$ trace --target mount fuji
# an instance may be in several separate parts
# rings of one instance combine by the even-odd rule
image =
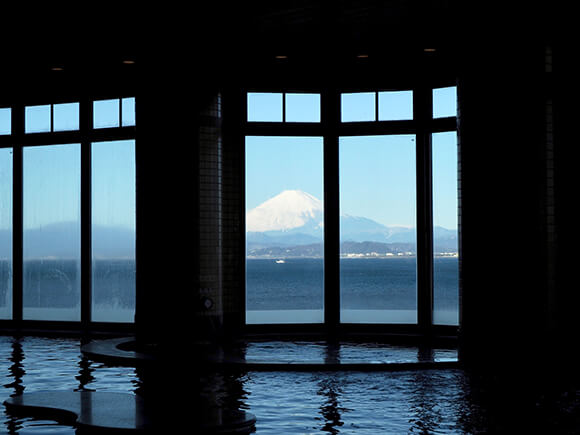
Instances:
[[[323,201],[308,193],[298,190],[286,190],[247,212],[246,219],[247,241],[249,249],[272,247],[284,247],[322,243],[324,218],[323,213]],[[386,226],[368,218],[348,215],[340,215],[341,242],[348,242],[411,243],[416,244],[416,233],[415,228],[398,226]],[[456,245],[456,232],[440,227],[435,227],[434,233],[436,241],[440,244]]]
[[[287,190],[282,192],[274,197],[269,199],[257,207],[249,211],[246,218],[246,227],[248,232],[263,232],[278,231],[287,232],[299,228],[304,232],[321,231],[323,223],[323,202],[312,195],[299,190]]]
[[[322,243],[323,237],[323,202],[310,194],[299,190],[286,190],[251,210],[247,212],[246,219],[247,243],[253,247],[289,246]]]

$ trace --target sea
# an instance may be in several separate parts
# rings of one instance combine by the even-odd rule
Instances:
[[[246,263],[246,323],[318,323],[324,320],[324,267],[322,258],[289,258],[285,259],[248,259]],[[417,323],[417,283],[416,260],[414,256],[374,258],[341,258],[340,263],[340,289],[341,321],[347,323]],[[80,320],[80,272],[77,260],[28,260],[24,265],[24,318],[43,320]],[[93,321],[133,322],[135,302],[135,261],[130,259],[96,260],[93,265]],[[434,323],[458,325],[458,257],[434,257]],[[11,318],[11,277],[9,261],[0,260],[0,318]]]
[[[340,263],[340,289],[341,321],[348,323],[417,323],[417,265],[415,256],[376,258],[341,258]],[[246,263],[246,306],[248,323],[300,323],[321,322],[323,318],[324,293],[324,267],[322,258],[292,258],[283,260],[269,259],[248,259]],[[458,325],[458,257],[434,257],[434,323]]]
[[[79,260],[44,258],[24,261],[23,268],[23,318],[28,320],[80,321],[80,264]],[[135,286],[136,264],[134,259],[100,259],[93,261],[92,292],[92,319],[98,322],[133,322],[135,309]],[[10,319],[12,315],[12,273],[10,260],[0,260],[0,319]]]

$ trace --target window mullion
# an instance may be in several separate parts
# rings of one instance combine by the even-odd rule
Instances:
[[[339,217],[340,213],[339,198],[339,146],[338,127],[340,120],[340,94],[333,90],[328,90],[321,95],[321,119],[324,130],[324,236],[324,304],[325,324],[330,336],[336,334],[340,321],[340,222]]]
[[[91,145],[89,132],[92,125],[92,105],[90,100],[85,98],[81,102],[79,110],[80,120],[80,131],[82,139],[81,144],[81,252],[81,322],[85,327],[90,324],[92,317],[91,313],[92,301],[92,188],[91,184],[92,178]]]
[[[433,264],[432,201],[431,136],[429,129],[432,111],[432,95],[429,87],[420,87],[414,90],[414,117],[417,125],[416,138],[416,166],[417,224],[417,315],[419,328],[426,333],[431,329],[433,318]]]
[[[12,107],[11,129],[13,141],[13,213],[13,256],[13,309],[12,318],[17,326],[22,320],[23,316],[23,152],[22,141],[24,134],[24,124],[25,112],[24,105],[16,105]]]

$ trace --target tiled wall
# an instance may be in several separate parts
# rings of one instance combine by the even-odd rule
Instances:
[[[557,326],[556,272],[557,244],[556,217],[555,180],[554,118],[553,109],[552,80],[552,52],[551,48],[548,44],[545,48],[545,133],[544,170],[545,170],[543,199],[544,225],[546,249],[546,277],[547,293],[548,297],[546,303],[548,314],[548,326],[551,330]]]
[[[222,276],[224,320],[228,329],[239,330],[239,326],[244,323],[245,301],[245,291],[244,278],[245,262],[244,193],[243,170],[245,163],[242,140],[238,133],[238,129],[231,125],[226,124],[224,130],[225,134],[222,146],[222,190],[221,194],[222,206]],[[228,104],[229,110],[235,110],[236,105]],[[239,115],[230,113],[237,120]],[[226,117],[224,123],[230,118]]]
[[[216,94],[201,114],[199,145],[200,221],[200,263],[199,267],[200,295],[200,317],[206,319],[201,326],[213,329],[212,334],[224,332],[223,328],[235,328],[242,323],[244,306],[243,279],[243,213],[242,209],[243,187],[241,180],[243,168],[243,156],[239,141],[235,135],[224,134],[222,110],[222,94]],[[211,307],[203,305],[209,298]]]
[[[199,290],[200,304],[198,308],[200,327],[205,328],[221,328],[223,316],[222,253],[222,140],[221,117],[221,99],[219,95],[214,95],[201,112],[199,132],[199,274]]]

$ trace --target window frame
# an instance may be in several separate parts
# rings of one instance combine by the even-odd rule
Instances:
[[[119,126],[103,128],[93,128],[93,103],[100,100],[119,99],[121,112],[123,98],[135,98],[135,93],[127,94],[116,93],[109,95],[100,94],[69,97],[44,97],[40,99],[23,99],[16,102],[0,104],[0,108],[11,108],[11,134],[0,135],[0,148],[11,148],[13,152],[13,203],[12,226],[13,236],[12,257],[13,261],[12,278],[12,319],[0,319],[0,327],[24,329],[103,330],[133,332],[135,328],[134,322],[94,322],[91,315],[92,301],[92,210],[91,206],[92,192],[92,143],[97,142],[125,140],[136,140],[136,125],[123,126],[121,113],[119,120]],[[80,143],[80,221],[81,233],[80,278],[81,284],[80,307],[80,321],[60,321],[23,319],[23,150],[27,147],[74,144]],[[79,103],[79,128],[75,130],[53,131],[53,105],[64,103]],[[51,105],[51,131],[43,132],[25,132],[26,106]],[[137,112],[137,102],[135,106]]]
[[[319,332],[329,336],[334,336],[353,333],[415,333],[422,336],[437,335],[456,335],[460,325],[441,325],[433,323],[433,261],[432,146],[431,141],[433,133],[457,131],[457,116],[433,118],[433,89],[457,86],[455,79],[437,83],[423,83],[419,85],[384,88],[377,87],[369,88],[338,87],[301,90],[291,90],[297,93],[320,93],[321,121],[317,123],[257,122],[248,121],[247,113],[248,103],[247,93],[260,92],[284,93],[291,92],[282,87],[263,89],[254,87],[242,90],[240,141],[245,162],[245,137],[250,136],[322,136],[324,144],[323,169],[324,195],[324,322],[320,324],[247,324],[245,301],[242,316],[242,327],[246,333],[306,333]],[[375,324],[367,323],[353,324],[340,322],[340,283],[339,160],[339,138],[348,136],[385,135],[414,134],[416,147],[417,292],[417,324]],[[378,120],[378,93],[389,91],[413,91],[413,118],[400,120]],[[341,116],[341,94],[355,92],[375,92],[375,120],[343,122]],[[244,302],[246,296],[245,253],[242,260]],[[245,172],[241,177],[243,197],[241,203],[245,205]],[[241,209],[243,224],[245,229],[245,209]],[[245,244],[246,235],[244,229],[243,239]]]

